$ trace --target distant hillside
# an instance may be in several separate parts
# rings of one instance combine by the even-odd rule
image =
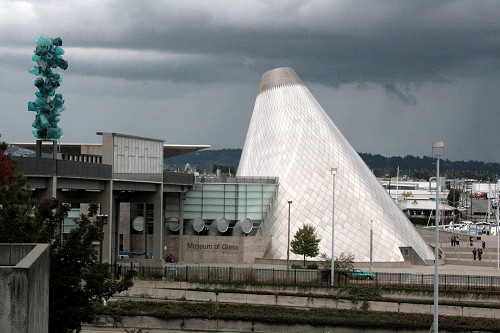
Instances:
[[[395,176],[398,166],[400,170],[400,175],[411,175],[418,171],[425,171],[431,173],[435,173],[435,159],[427,156],[421,157],[409,155],[402,157],[395,156],[391,157],[387,157],[377,154],[360,153],[361,157],[369,167],[378,176],[391,175]],[[231,167],[231,172],[235,174],[241,155],[242,149],[223,149],[219,150],[204,150],[171,158],[165,160],[165,164],[166,168],[176,170],[183,170],[188,162],[192,168],[201,169],[208,173],[212,173],[214,163],[215,164]],[[497,179],[500,172],[500,163],[488,163],[477,161],[451,161],[443,159],[440,164],[440,168],[441,172],[450,174],[453,173],[459,178],[470,178],[481,179],[487,182],[487,178]]]
[[[190,164],[191,168],[200,169],[208,173],[212,172],[214,164],[223,165],[231,168],[231,172],[235,173],[238,166],[242,151],[241,149],[223,149],[219,150],[204,150],[166,159],[164,164],[167,169],[184,171],[186,164]]]
[[[435,159],[427,156],[421,157],[409,155],[402,157],[397,156],[387,157],[377,154],[359,153],[361,157],[377,177],[382,177],[387,175],[396,176],[396,170],[399,166],[400,175],[414,176],[423,179],[427,179],[435,173]],[[242,151],[241,149],[222,149],[218,150],[203,150],[167,159],[165,159],[165,169],[184,171],[188,163],[192,169],[202,170],[207,173],[212,173],[214,165],[220,165],[224,172],[236,173]],[[463,178],[494,182],[499,178],[500,170],[500,163],[487,163],[479,161],[451,161],[443,159],[440,164],[440,169],[442,173],[447,175],[448,178]],[[34,157],[34,151],[17,147],[10,146],[7,151],[15,156],[21,156]]]

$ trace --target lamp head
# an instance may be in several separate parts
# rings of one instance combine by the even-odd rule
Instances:
[[[435,141],[433,142],[432,143],[432,155],[438,158],[445,155],[444,150],[445,150],[445,146],[443,141]]]

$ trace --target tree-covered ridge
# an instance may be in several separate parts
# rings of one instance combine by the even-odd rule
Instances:
[[[238,166],[242,151],[241,149],[222,149],[218,150],[203,150],[171,158],[165,159],[165,169],[184,171],[186,164],[190,164],[191,167],[199,170],[203,170],[208,173],[212,172],[214,165],[219,165],[229,167],[231,168],[231,173],[235,174]]]
[[[387,175],[396,176],[398,166],[401,175],[411,176],[415,173],[420,174],[422,179],[428,179],[427,174],[435,172],[436,159],[428,156],[423,157],[408,155],[402,157],[398,156],[386,157],[379,154],[359,153],[361,157],[376,176],[381,177]],[[219,150],[204,150],[183,155],[171,158],[165,160],[166,169],[183,171],[188,162],[192,168],[203,170],[208,173],[212,172],[214,164],[231,167],[231,173],[235,173],[242,153],[242,149],[223,149]],[[469,161],[451,161],[443,158],[440,163],[440,169],[442,173],[447,175],[452,178],[460,178],[481,179],[485,181],[497,179],[500,172],[500,163],[484,162],[471,160]]]

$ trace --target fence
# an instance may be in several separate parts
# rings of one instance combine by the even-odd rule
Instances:
[[[170,265],[162,268],[137,266],[133,262],[112,267],[117,275],[123,274],[132,269],[137,271],[138,276],[143,278],[160,279],[171,281],[177,281],[205,283],[225,283],[230,282],[299,285],[306,286],[330,286],[330,270],[317,270],[295,269],[290,270],[237,267],[187,266]],[[335,272],[335,284],[340,286],[353,285],[361,285],[365,286],[410,289],[433,289],[434,275],[430,274],[384,273],[374,273],[372,278],[365,276],[360,278],[351,277],[346,272]],[[439,275],[439,290],[476,291],[500,291],[500,276],[445,275]]]

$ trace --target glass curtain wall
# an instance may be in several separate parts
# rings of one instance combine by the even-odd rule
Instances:
[[[197,185],[195,189],[186,193],[184,204],[184,219],[188,220],[200,217],[208,223],[219,218],[225,218],[229,221],[234,222],[246,218],[252,220],[254,224],[254,232],[256,231],[270,207],[278,185],[276,184],[246,184],[202,183]],[[175,194],[167,193],[165,199],[165,218],[179,217],[179,195]]]

